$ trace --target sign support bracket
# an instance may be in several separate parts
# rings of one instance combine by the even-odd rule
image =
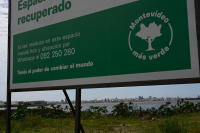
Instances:
[[[63,92],[66,98],[71,109],[75,117],[75,110],[68,95],[66,91],[67,90],[63,90]],[[85,132],[81,124],[80,123],[80,128],[82,132],[82,133],[86,133]]]

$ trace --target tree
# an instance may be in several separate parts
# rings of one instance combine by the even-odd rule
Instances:
[[[141,30],[135,35],[137,36],[148,42],[148,49],[145,51],[149,51],[156,50],[152,48],[152,43],[156,37],[160,37],[162,34],[160,32],[162,25],[157,26],[155,23],[155,22],[152,23],[151,24],[150,22],[149,27],[147,27],[143,24],[140,25]]]

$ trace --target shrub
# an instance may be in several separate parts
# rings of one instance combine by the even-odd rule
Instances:
[[[42,116],[44,118],[51,118],[60,119],[65,118],[67,117],[67,113],[65,112],[61,106],[61,105],[54,106],[52,103],[51,107],[54,109],[51,109],[46,106],[41,106],[43,105],[38,106],[38,112],[37,110],[36,114]]]
[[[36,114],[39,115],[44,118],[52,118],[52,111],[49,107],[48,109],[47,106],[43,106],[41,105],[37,107],[37,109]]]
[[[182,99],[177,101],[176,105],[170,107],[171,102],[165,102],[167,103],[162,105],[157,109],[153,107],[150,109],[143,110],[141,107],[139,108],[131,102],[127,103],[122,102],[118,104],[113,106],[113,111],[112,109],[111,114],[114,116],[121,116],[126,117],[130,116],[139,117],[144,117],[148,116],[148,120],[149,119],[153,117],[167,117],[180,114],[181,113],[200,112],[200,103],[195,104],[191,102],[189,102]],[[35,110],[27,109],[27,105],[19,105],[16,110],[12,113],[12,116],[11,116],[13,120],[18,120],[22,119],[27,115],[33,114],[41,116],[44,118],[51,118],[60,119],[68,117],[73,118],[74,118],[74,115],[71,110],[67,105],[64,111],[61,105],[54,106],[56,105],[51,105],[52,109],[48,108],[47,106],[43,106],[41,105]],[[81,112],[82,113],[82,117],[83,119],[94,118],[97,116],[101,116],[101,114],[106,114],[108,111],[106,106],[101,107],[99,106],[93,107],[95,106],[90,106],[90,108],[86,110]]]
[[[173,110],[168,106],[172,103],[170,102],[166,102],[166,104],[161,105],[158,109],[158,116],[164,117],[165,116],[172,116],[173,114]]]
[[[32,110],[31,109],[27,109],[27,105],[18,105],[17,109],[13,111],[13,113],[11,115],[11,119],[14,120],[20,120],[24,119],[24,118],[27,114],[31,115],[32,114]]]
[[[108,106],[101,106],[103,107],[98,106],[94,107],[95,106],[90,106],[89,109],[88,109],[84,111],[83,110],[81,115],[83,119],[87,119],[92,117],[96,118],[94,117],[99,116],[102,114],[106,114],[108,112],[107,107]]]
[[[132,102],[126,103],[122,102],[118,104],[114,106],[113,105],[113,110],[111,111],[114,117],[115,116],[128,116],[129,114],[129,117],[134,110],[133,107],[133,103]]]

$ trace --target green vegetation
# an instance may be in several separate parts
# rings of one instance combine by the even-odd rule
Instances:
[[[95,107],[91,106],[88,110],[82,111],[82,118],[81,122],[84,129],[87,133],[122,133],[147,132],[152,133],[156,132],[161,133],[190,133],[188,132],[196,133],[200,133],[200,103],[195,104],[181,100],[174,106],[169,107],[170,101],[163,105],[158,109],[153,108],[145,110],[141,108],[137,108],[131,103],[121,103],[114,106],[111,114],[107,114],[108,111],[106,106],[100,107]],[[11,124],[12,132],[15,133],[25,132],[26,133],[36,132],[45,133],[73,133],[75,126],[75,120],[71,110],[66,107],[67,112],[63,111],[60,105],[56,106],[52,105],[52,109],[48,108],[45,106],[39,106],[37,110],[33,110],[27,109],[27,106],[19,106],[16,110],[12,112],[12,120]],[[4,133],[6,128],[6,118],[4,113],[0,118],[0,133]]]

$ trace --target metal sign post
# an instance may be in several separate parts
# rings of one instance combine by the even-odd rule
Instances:
[[[10,82],[10,62],[11,46],[11,1],[13,0],[9,0],[8,16],[8,47],[6,48],[8,48],[7,52],[8,50],[7,59],[7,103],[6,101],[7,105],[7,109],[6,120],[6,133],[10,133],[11,131],[11,97]]]
[[[76,106],[75,113],[76,111],[75,116],[75,133],[80,133],[81,126],[80,122],[81,124],[81,89],[79,88],[80,89],[76,89]]]
[[[63,90],[63,92],[66,98],[71,109],[73,114],[74,114],[75,117],[75,110],[68,95],[66,91],[67,90]],[[80,125],[80,126],[82,133],[86,133],[85,132],[81,124]]]
[[[11,131],[11,92],[7,92],[7,108],[6,121],[6,133],[10,133]]]

